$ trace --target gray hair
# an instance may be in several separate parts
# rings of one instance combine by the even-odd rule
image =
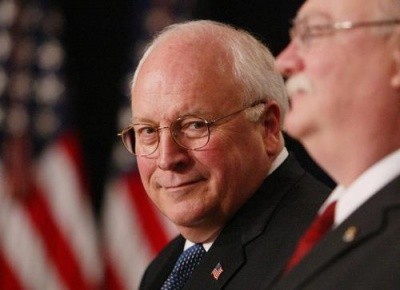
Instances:
[[[198,20],[170,25],[159,33],[148,46],[135,71],[132,82],[132,89],[135,85],[136,81],[139,72],[143,64],[156,46],[165,40],[173,36],[177,36],[184,37],[185,41],[197,43],[207,41],[207,43],[212,42],[225,50],[228,57],[232,60],[231,67],[233,76],[242,89],[242,96],[244,105],[249,105],[256,102],[270,100],[274,100],[278,103],[281,113],[281,123],[288,108],[288,101],[282,76],[274,69],[274,57],[266,46],[246,31],[240,29],[236,29],[226,24],[208,20]],[[253,115],[259,115],[250,118],[259,118],[263,110],[255,110],[260,106],[256,106]],[[224,65],[216,63],[219,67]]]

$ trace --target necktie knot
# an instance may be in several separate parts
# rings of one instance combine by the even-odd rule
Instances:
[[[318,215],[311,224],[307,230],[299,240],[297,244],[294,252],[286,266],[284,270],[284,274],[288,272],[296,265],[300,262],[300,261],[313,247],[331,228],[333,224],[334,220],[335,213],[336,201],[328,205],[321,215]]]
[[[183,252],[178,259],[171,273],[161,288],[161,290],[177,290],[182,289],[191,275],[195,267],[199,264],[201,259],[205,253],[205,251],[202,244],[195,244]]]

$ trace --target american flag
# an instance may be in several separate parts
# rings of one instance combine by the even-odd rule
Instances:
[[[124,289],[137,289],[145,269],[151,261],[170,239],[177,235],[175,227],[163,216],[159,212],[148,198],[143,188],[136,166],[136,159],[127,152],[120,141],[116,139],[113,155],[113,170],[107,184],[103,215],[104,240],[107,252],[106,275],[107,279],[106,288],[115,290]],[[174,1],[170,0],[158,1],[140,0],[138,4],[138,11],[140,21],[136,33],[141,36],[136,43],[135,53],[132,57],[132,70],[142,53],[143,48],[152,36],[167,25],[189,18],[191,1]],[[125,87],[127,91],[125,104],[121,106],[119,117],[119,124],[120,130],[131,122],[130,106],[129,83],[133,72],[129,72]]]
[[[221,264],[219,262],[214,268],[211,273],[211,274],[215,280],[218,280],[220,276],[223,272],[224,270]]]
[[[0,289],[23,289],[44,290],[73,289],[98,289],[102,276],[102,263],[99,253],[98,240],[84,178],[77,139],[69,126],[67,94],[63,72],[64,62],[64,50],[60,40],[63,30],[63,15],[46,0],[0,0],[0,178]]]

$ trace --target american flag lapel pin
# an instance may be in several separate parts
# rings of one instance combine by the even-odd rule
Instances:
[[[211,274],[215,280],[218,280],[220,276],[223,272],[224,270],[221,264],[219,262],[213,269],[211,273]]]

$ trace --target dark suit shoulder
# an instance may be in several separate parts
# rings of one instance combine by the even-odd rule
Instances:
[[[372,196],[339,225],[325,236],[296,267],[275,285],[273,289],[347,289],[400,289],[400,277],[397,272],[400,267],[400,249],[398,245],[398,238],[400,234],[400,198],[399,194],[400,184],[400,175]]]
[[[308,223],[309,218],[313,218],[321,205],[329,195],[332,189],[318,180],[302,168],[293,155],[289,155],[283,164],[267,178],[261,189],[265,194],[279,198],[275,210],[283,211],[287,214],[289,218],[298,218],[299,223]]]

